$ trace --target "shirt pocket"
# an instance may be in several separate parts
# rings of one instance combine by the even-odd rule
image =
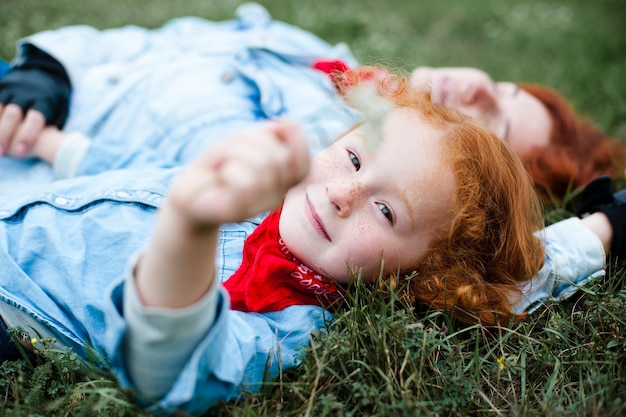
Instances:
[[[216,255],[216,266],[219,282],[224,282],[238,269],[242,261],[244,241],[266,217],[267,213],[263,213],[239,223],[225,224],[221,226]]]
[[[221,230],[218,245],[217,257],[216,261],[218,274],[218,278],[219,282],[224,282],[238,269],[241,263],[243,247],[243,244],[248,234],[243,230]]]

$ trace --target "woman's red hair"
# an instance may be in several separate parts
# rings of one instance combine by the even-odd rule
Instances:
[[[543,194],[551,194],[560,198],[570,190],[583,186],[600,175],[608,175],[614,178],[620,178],[624,176],[626,154],[622,140],[610,137],[591,124],[589,120],[577,114],[567,100],[555,90],[536,84],[518,84],[520,88],[537,98],[547,109],[553,124],[548,147],[535,148],[521,157],[535,184]]]

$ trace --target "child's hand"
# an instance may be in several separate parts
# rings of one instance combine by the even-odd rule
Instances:
[[[170,194],[170,199],[174,208],[194,226],[202,227],[240,221],[259,213],[273,209],[278,206],[287,190],[305,177],[309,168],[309,157],[306,136],[295,123],[283,121],[268,122],[268,123],[223,142],[207,150],[195,161],[174,181]]]
[[[53,164],[58,151],[66,137],[65,133],[55,126],[46,126],[41,132],[30,149],[28,156],[36,157]]]
[[[5,104],[0,102],[0,156],[7,155],[22,157],[28,156],[32,148],[40,136],[46,124],[45,116],[39,111],[31,109],[25,115],[20,107],[15,104]]]
[[[38,131],[35,138],[30,140],[27,146],[22,143],[23,148],[22,148],[14,143],[8,145],[8,150],[7,155],[19,158],[28,157],[35,157],[47,162],[53,164],[57,153],[62,143],[66,137],[65,133],[64,133],[55,126],[47,126]]]

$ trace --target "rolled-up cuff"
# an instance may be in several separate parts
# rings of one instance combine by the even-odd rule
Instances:
[[[90,138],[78,132],[73,132],[68,134],[62,143],[58,151],[53,164],[53,172],[56,179],[61,179],[75,177],[79,167],[84,158],[91,143]]]
[[[600,277],[605,275],[606,256],[602,244],[597,236],[583,224],[579,218],[574,217],[554,224],[537,233],[542,240],[545,248],[545,262],[539,272],[529,281],[520,286],[522,296],[512,304],[512,312],[518,314],[526,312],[531,313],[547,301],[561,301],[569,298],[583,286]]]
[[[188,307],[179,309],[147,307],[142,305],[135,286],[134,277],[127,277],[124,296],[124,315],[128,324],[128,330],[124,347],[127,359],[127,369],[134,384],[143,395],[157,399],[165,395],[182,370],[193,350],[215,321],[218,303],[219,285],[214,283],[209,291],[196,303]]]

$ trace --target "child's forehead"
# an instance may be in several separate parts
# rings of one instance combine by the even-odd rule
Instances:
[[[425,117],[413,109],[408,109],[402,108],[390,113],[385,122],[381,145],[385,144],[389,150],[400,152],[409,152],[413,151],[418,153],[430,150],[437,150],[443,147],[444,130],[431,122]]]
[[[424,121],[416,112],[405,112],[392,113],[388,118],[381,143],[374,149],[368,148],[366,139],[362,148],[371,161],[376,161],[375,166],[379,169],[391,171],[400,171],[406,175],[420,178],[432,172],[450,169],[445,153],[445,141],[442,129]],[[368,131],[359,130],[354,132],[358,140],[363,140]]]
[[[445,172],[450,172],[452,167],[449,160],[446,156],[445,148],[444,130],[428,122],[417,111],[401,111],[390,115],[388,128],[382,146],[380,147],[381,157],[387,159],[386,163],[382,164],[395,170],[403,171],[406,176],[414,178],[420,183],[419,189],[428,188],[432,185],[436,186],[438,177],[446,176]]]
[[[336,141],[335,145],[340,147],[356,145],[361,156],[371,159],[395,162],[398,169],[406,165],[416,167],[412,162],[427,156],[443,163],[443,151],[445,147],[444,130],[441,126],[432,123],[415,109],[411,108],[398,108],[390,112],[383,122],[384,124],[379,137],[375,138],[376,143],[369,137],[372,133],[372,129],[363,125],[356,125]]]

